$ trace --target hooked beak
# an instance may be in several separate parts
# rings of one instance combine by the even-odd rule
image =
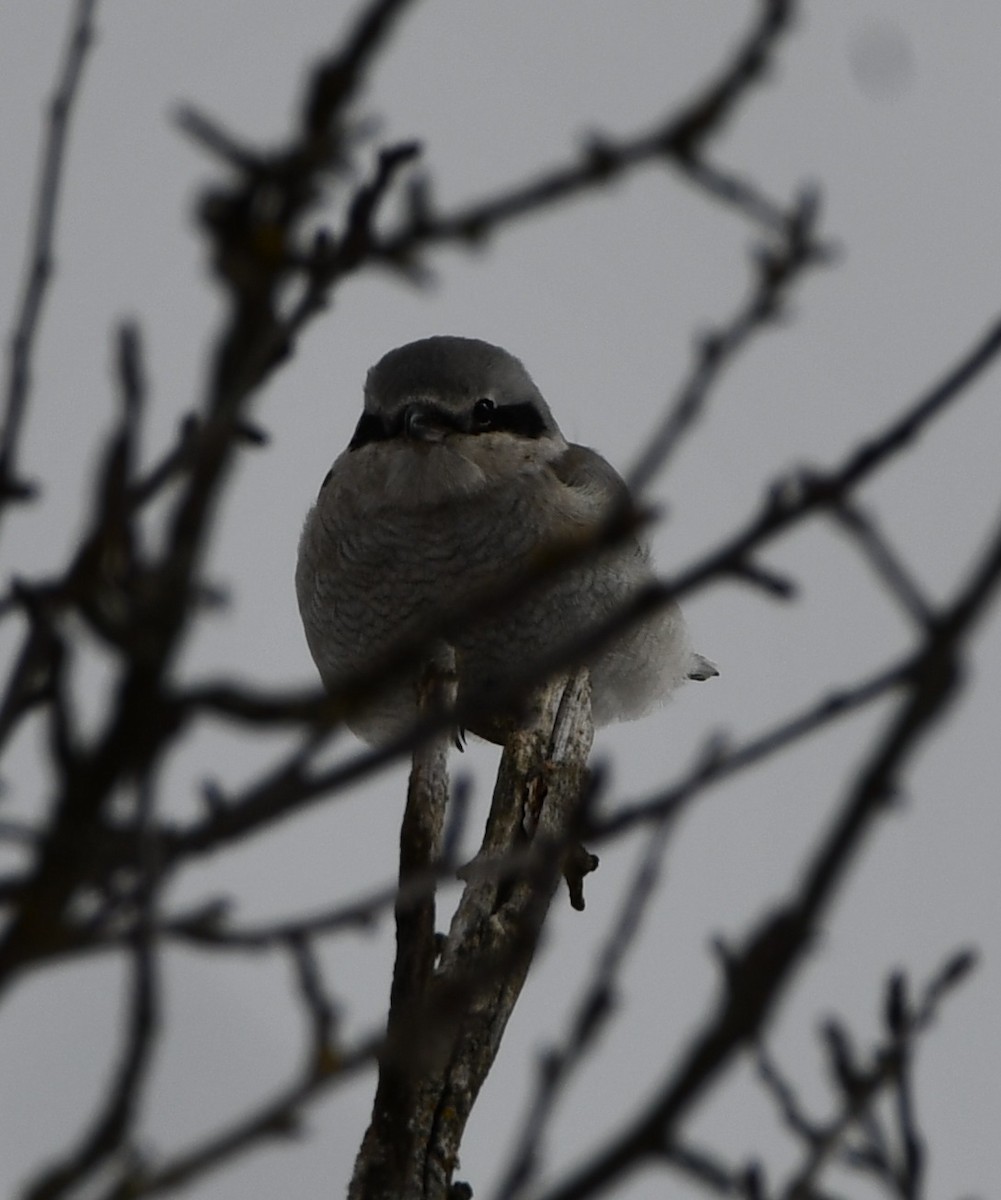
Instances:
[[[427,442],[441,442],[454,429],[440,411],[426,404],[414,403],[403,409],[403,431],[408,439]]]

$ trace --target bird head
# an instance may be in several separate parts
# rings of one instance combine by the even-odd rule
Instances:
[[[474,480],[488,483],[549,460],[565,450],[567,445],[542,395],[519,360],[499,347],[476,339],[440,336],[417,341],[390,351],[367,374],[364,409],[348,449],[352,454],[372,448],[398,471],[410,470],[422,478],[431,470],[454,480],[459,491]]]

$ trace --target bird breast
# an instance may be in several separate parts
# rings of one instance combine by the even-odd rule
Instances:
[[[310,647],[327,682],[333,684],[356,671],[370,667],[397,644],[419,637],[425,629],[438,626],[443,616],[495,591],[531,567],[541,549],[578,534],[601,517],[600,507],[571,492],[542,464],[526,464],[519,473],[489,484],[475,463],[466,468],[447,462],[432,462],[426,471],[410,469],[404,503],[402,469],[391,460],[380,463],[381,486],[357,478],[365,464],[342,455],[306,521],[301,543],[297,587]],[[622,554],[616,573],[594,563],[495,617],[475,623],[464,637],[466,661],[498,654],[537,653],[559,633],[560,625],[580,626],[589,593],[615,592],[603,599],[610,604],[623,593]],[[442,478],[451,478],[452,488],[443,490]]]

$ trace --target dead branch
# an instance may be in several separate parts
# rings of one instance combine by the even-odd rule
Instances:
[[[93,41],[96,0],[77,0],[68,44],[50,105],[48,129],[42,153],[34,211],[34,227],[30,240],[29,265],[10,347],[10,365],[4,399],[3,427],[0,436],[0,524],[9,503],[32,498],[36,487],[20,477],[17,461],[20,440],[30,395],[33,352],[47,293],[52,276],[56,226],[68,137],[87,55]]]

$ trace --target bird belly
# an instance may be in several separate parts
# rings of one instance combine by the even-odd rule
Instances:
[[[513,599],[506,593],[521,574],[529,574],[540,543],[538,504],[493,495],[482,505],[474,501],[385,514],[382,519],[352,520],[344,511],[325,523],[315,509],[304,532],[296,583],[310,647],[327,687],[337,687],[433,634],[455,648],[460,703],[482,712],[497,710],[506,721],[514,711],[508,703],[512,689],[541,664],[574,647],[589,631],[618,612],[651,574],[634,545],[615,549]],[[678,666],[688,649],[680,619],[672,622],[670,610],[631,626],[585,660],[592,672],[594,717],[599,724],[645,711],[669,685],[668,676],[684,677]],[[416,716],[416,672],[407,674],[349,723],[366,740],[380,742],[409,725]],[[490,601],[500,593],[506,596],[491,613]],[[482,601],[488,610],[464,619]]]

